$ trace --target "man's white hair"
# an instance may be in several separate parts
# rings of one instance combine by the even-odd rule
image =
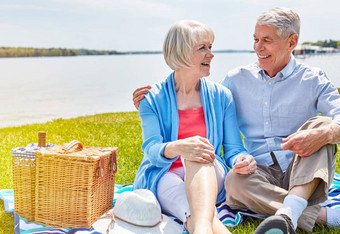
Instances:
[[[287,8],[274,8],[270,10],[266,12],[265,12],[258,17],[257,22],[258,25],[270,25],[274,26],[278,29],[278,33],[281,37],[283,39],[287,39],[290,35],[295,34],[299,35],[300,31],[300,19],[298,14],[292,10]]]

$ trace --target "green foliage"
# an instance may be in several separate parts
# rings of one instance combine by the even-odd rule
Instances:
[[[76,55],[109,55],[122,54],[126,54],[124,53],[115,51],[114,49],[114,51],[98,50],[93,50],[81,49],[77,49],[76,51],[75,49]]]
[[[117,113],[101,114],[90,116],[71,119],[59,119],[43,124],[34,124],[0,129],[0,189],[13,189],[12,174],[12,162],[11,149],[17,147],[25,147],[27,144],[37,142],[38,138],[38,131],[46,131],[46,143],[63,144],[76,139],[80,141],[87,146],[118,147],[117,161],[118,169],[116,176],[116,184],[131,184],[142,160],[143,154],[141,150],[142,138],[140,123],[140,119],[137,112],[128,112],[126,113]],[[14,233],[13,226],[14,221],[13,217],[5,212],[3,206],[3,202],[0,200],[0,234]],[[248,218],[236,228],[229,229],[234,233],[253,233],[256,227],[262,221],[250,218]],[[315,233],[340,233],[338,230],[322,226],[314,229]],[[340,163],[338,159],[336,172],[340,173]],[[297,233],[303,233],[300,229]]]
[[[312,45],[324,47],[327,47],[340,48],[340,41],[336,41],[329,39],[329,40],[313,42],[305,42],[301,44],[306,45]]]
[[[336,42],[338,41],[334,41],[330,39],[330,40],[327,41],[327,40],[324,41],[323,46],[324,47],[330,47],[337,48],[338,43]]]
[[[80,49],[76,49],[54,48],[35,48],[13,47],[0,47],[0,57],[30,57],[51,56],[67,56],[88,55],[104,55],[123,54],[116,51],[100,51],[94,50]]]

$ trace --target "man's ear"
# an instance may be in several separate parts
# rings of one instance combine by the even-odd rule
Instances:
[[[293,34],[289,37],[288,41],[289,39],[289,48],[292,52],[297,45],[298,41],[298,36],[297,34]]]

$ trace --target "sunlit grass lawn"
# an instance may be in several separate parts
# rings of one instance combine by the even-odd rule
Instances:
[[[136,172],[143,156],[141,149],[142,139],[141,134],[140,119],[137,112],[129,112],[125,113],[101,114],[97,115],[64,120],[60,119],[43,124],[36,124],[0,129],[0,189],[13,189],[12,174],[12,163],[11,148],[26,146],[27,144],[37,142],[37,135],[39,131],[45,131],[47,135],[46,142],[57,144],[63,144],[76,139],[80,141],[87,146],[94,146],[109,147],[114,146],[118,147],[117,163],[118,167],[118,171],[116,175],[116,184],[128,184],[132,183]],[[13,226],[14,221],[13,217],[4,211],[3,202],[0,200],[0,234],[14,233]],[[253,233],[256,227],[261,221],[253,219],[248,219],[236,228],[230,230],[234,233]],[[316,227],[314,233],[340,233],[340,230],[330,229],[326,227]],[[340,173],[340,163],[338,159],[337,166],[337,172]]]

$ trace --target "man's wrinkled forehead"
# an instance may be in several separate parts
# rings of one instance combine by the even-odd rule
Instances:
[[[253,36],[254,38],[273,39],[278,37],[280,38],[279,30],[276,26],[268,24],[256,24],[255,29]]]

